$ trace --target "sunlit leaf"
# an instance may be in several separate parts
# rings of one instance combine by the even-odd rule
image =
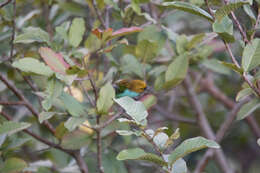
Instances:
[[[129,115],[135,120],[137,124],[145,125],[144,122],[144,121],[148,115],[148,113],[145,108],[145,107],[142,102],[138,101],[136,101],[133,99],[127,96],[126,97],[122,97],[118,99],[114,99],[116,103],[123,107],[127,114]]]

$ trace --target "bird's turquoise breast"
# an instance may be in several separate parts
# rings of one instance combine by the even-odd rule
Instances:
[[[123,96],[128,96],[133,98],[138,96],[140,94],[138,93],[127,89],[126,88],[123,92],[116,95],[116,98],[125,97]]]

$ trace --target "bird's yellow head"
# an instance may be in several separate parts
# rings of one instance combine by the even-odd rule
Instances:
[[[134,80],[122,79],[124,80],[120,80],[118,83],[119,87],[123,89],[125,88],[138,93],[142,93],[146,88],[147,86],[145,82],[141,80]]]
[[[138,93],[142,93],[146,88],[147,86],[145,82],[141,80],[131,80],[131,84],[129,89],[133,91]]]

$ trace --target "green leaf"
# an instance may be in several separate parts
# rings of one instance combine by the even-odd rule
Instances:
[[[199,34],[198,34],[192,37],[192,38],[187,45],[187,49],[190,50],[198,45],[198,43],[202,42],[204,38],[206,35],[205,33],[201,33]]]
[[[44,31],[40,28],[34,27],[27,27],[29,28],[24,29],[24,33],[19,35],[15,38],[14,43],[22,43],[26,44],[36,42],[46,42],[49,46],[50,44],[49,37],[48,33]]]
[[[64,60],[62,54],[58,53],[56,53],[51,49],[47,47],[41,47],[39,50],[39,52],[41,56],[49,67],[54,71],[60,73],[64,75],[66,74],[66,69],[70,67],[69,66]]]
[[[200,150],[207,147],[212,148],[220,148],[220,146],[214,141],[206,139],[202,137],[194,137],[196,138],[191,138],[186,140],[183,142],[176,148],[172,152],[169,157],[169,163],[171,164],[175,163],[178,159],[182,158],[188,154],[189,154],[196,151]]]
[[[161,90],[161,88],[162,90],[165,84],[165,73],[160,74],[157,78],[156,76],[156,79],[154,83],[154,89],[157,91]]]
[[[252,10],[250,5],[244,5],[243,8],[245,12],[250,18],[253,24],[257,23],[256,22],[256,18],[254,12]]]
[[[148,94],[144,96],[140,99],[141,103],[142,101],[146,109],[147,110],[151,108],[155,105],[156,105],[157,101],[157,97],[151,94]]]
[[[113,100],[115,97],[115,91],[112,85],[110,84],[112,83],[108,83],[100,89],[99,96],[97,102],[97,110],[99,114],[106,114],[110,111],[109,110],[113,104]]]
[[[212,27],[214,32],[215,32],[223,39],[227,42],[234,42],[235,40],[233,34],[233,25],[232,20],[227,17],[229,16],[225,16],[222,20],[218,21],[218,20],[213,23]]]
[[[88,52],[93,52],[97,50],[101,47],[102,43],[103,42],[99,39],[97,39],[97,37],[93,34],[91,33],[87,38],[87,39],[84,43],[85,47],[90,51]]]
[[[254,91],[250,88],[245,88],[241,90],[237,93],[235,101],[236,99],[237,102],[246,97],[252,94],[253,92]]]
[[[196,15],[200,16],[212,22],[214,21],[212,16],[204,10],[192,4],[185,2],[175,1],[173,2],[165,2],[161,4],[164,6],[171,7],[177,9],[190,13]]]
[[[248,4],[248,2],[244,2],[240,1],[241,2],[232,3],[228,3],[230,4],[225,5],[216,11],[215,16],[215,18],[219,21],[224,17],[228,16],[231,12],[246,4]]]
[[[62,92],[62,93],[59,97],[59,99],[63,102],[66,109],[73,117],[78,117],[86,115],[85,108],[85,107],[72,96],[64,92]]]
[[[137,124],[144,125],[146,125],[146,122],[143,121],[145,121],[147,116],[148,116],[148,112],[147,112],[143,103],[139,101],[135,101],[135,100],[127,96],[126,97],[122,97],[118,99],[114,99],[116,103],[120,105],[126,112],[129,115],[135,120]]]
[[[121,62],[122,73],[127,74],[134,74],[141,78],[143,78],[144,73],[143,72],[142,68],[144,67],[142,65],[133,55],[127,54],[122,57]]]
[[[225,66],[220,63],[215,59],[207,59],[203,61],[202,64],[209,69],[213,71],[221,74],[230,75],[230,73],[231,71]]]
[[[42,122],[51,118],[52,118],[53,115],[57,114],[57,112],[41,112],[39,116],[39,122],[42,123]]]
[[[117,160],[128,160],[137,159],[142,156],[146,154],[147,153],[143,151],[145,150],[138,148],[132,148],[134,149],[130,149],[122,150],[117,156]]]
[[[225,66],[229,68],[230,69],[231,69],[236,72],[240,74],[241,76],[243,73],[243,69],[236,66],[235,64],[222,61],[220,61],[218,62]]]
[[[64,124],[64,125],[69,131],[73,131],[74,130],[80,125],[86,121],[86,118],[72,117],[70,117]]]
[[[20,122],[6,121],[1,124],[0,125],[0,135],[7,134],[7,135],[11,135],[17,132],[21,131],[30,127],[31,125],[30,123]]]
[[[123,161],[118,161],[116,158],[117,154],[113,151],[110,150],[106,152],[103,155],[102,160],[102,164],[104,168],[104,172],[107,173],[128,173],[128,172]],[[94,172],[96,171],[91,171]]]
[[[162,132],[158,133],[156,133],[158,134],[154,136],[153,139],[154,142],[159,148],[164,149],[165,147],[165,145],[169,138],[168,135]]]
[[[157,43],[158,49],[158,51],[162,49],[165,45],[166,40],[166,36],[165,33],[158,29],[159,28],[155,25],[150,25],[146,27],[145,27],[142,32],[141,31],[138,35],[138,41],[137,41],[138,43],[142,41],[143,40],[147,40],[154,43]]]
[[[117,160],[144,160],[152,162],[162,166],[166,166],[167,164],[166,162],[156,155],[149,153],[143,152],[145,151],[139,148],[132,148],[134,149],[130,149],[122,150],[117,156]]]
[[[183,55],[179,56],[169,65],[165,75],[165,83],[164,87],[167,89],[171,88],[182,82],[186,76],[188,70],[189,64],[189,59],[186,55]]]
[[[188,170],[187,167],[186,163],[184,159],[180,158],[181,159],[176,160],[174,164],[172,166],[171,173],[187,173]]]
[[[70,44],[74,47],[77,47],[80,43],[82,41],[85,30],[85,23],[83,18],[77,18],[73,19],[69,32],[69,40]]]
[[[26,57],[13,62],[12,65],[12,66],[17,68],[25,72],[29,72],[41,75],[50,76],[53,74],[53,71],[47,66],[43,63],[36,59],[28,57]]]
[[[252,43],[248,43],[244,49],[242,57],[242,66],[244,70],[245,71],[247,72],[258,66],[260,63],[260,39],[257,38],[253,40]]]
[[[68,40],[68,30],[69,22],[65,22],[59,26],[56,27],[55,30],[62,39],[66,41]]]
[[[19,158],[14,157],[7,159],[4,163],[4,165],[0,168],[1,170],[1,172],[6,173],[16,173],[21,171],[25,168],[27,167],[27,163],[23,160]]]
[[[241,120],[245,118],[255,111],[256,109],[260,107],[260,104],[258,100],[256,99],[254,99],[249,102],[243,105],[240,109],[237,115],[237,120]]]
[[[139,42],[138,43],[135,50],[136,56],[142,60],[143,62],[147,62],[152,59],[157,55],[158,49],[158,45],[154,42],[152,42],[148,40],[143,40]]]
[[[176,41],[176,49],[178,53],[178,55],[181,55],[185,53],[188,49],[187,50],[188,43],[189,43],[186,35],[182,34],[182,35],[177,36]]]
[[[66,149],[72,149],[74,150],[79,149],[87,145],[90,141],[90,136],[87,134],[78,130],[71,132],[64,135],[61,142],[61,146],[65,148]]]

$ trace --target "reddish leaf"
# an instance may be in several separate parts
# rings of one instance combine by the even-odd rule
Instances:
[[[139,99],[145,106],[147,110],[150,110],[155,104],[156,106],[157,100],[157,99],[154,95],[150,94],[148,94],[144,96]]]
[[[109,28],[103,31],[103,30],[97,28],[93,30],[92,33],[97,36],[97,39],[98,37],[101,41],[101,39],[106,40],[104,39],[110,38],[111,34],[112,36],[113,29],[111,28]]]
[[[97,28],[93,30],[92,29],[92,33],[98,37],[100,39],[102,39],[102,35],[103,31]]]
[[[69,68],[69,64],[66,63],[63,58],[62,54],[54,52],[53,50],[47,47],[41,47],[39,50],[39,52],[41,56],[44,60],[47,65],[54,71],[65,75],[66,73],[66,69]]]
[[[114,39],[113,38],[122,36],[130,34],[137,32],[139,32],[143,30],[142,28],[138,27],[132,27],[128,28],[122,28],[112,33],[112,35],[110,39]]]

